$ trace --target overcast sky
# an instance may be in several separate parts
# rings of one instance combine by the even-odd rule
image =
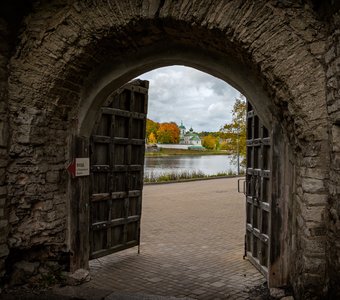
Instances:
[[[231,120],[231,111],[236,97],[239,97],[239,92],[225,82],[217,78],[195,69],[181,66],[173,66],[156,69],[137,77],[139,78],[150,81],[149,92],[148,118],[158,122],[167,122],[174,121],[179,125],[182,120],[187,129],[192,126],[195,131],[218,131],[222,125]]]

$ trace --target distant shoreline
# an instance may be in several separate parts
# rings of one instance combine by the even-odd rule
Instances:
[[[234,153],[227,152],[222,150],[206,150],[202,151],[198,150],[178,149],[165,148],[161,148],[159,151],[151,152],[145,152],[145,157],[158,157],[165,156],[186,155],[233,155]]]
[[[182,183],[195,181],[212,180],[220,179],[237,178],[243,178],[246,176],[243,174],[239,174],[241,175],[232,175],[216,176],[197,178],[193,178],[174,180],[164,181],[152,182],[148,182],[144,181],[143,185],[154,185],[165,184]]]

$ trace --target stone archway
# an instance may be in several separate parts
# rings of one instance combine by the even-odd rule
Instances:
[[[295,188],[289,191],[288,177],[292,170],[286,167],[286,172],[279,172],[278,178],[284,180],[274,190],[280,200],[277,208],[284,228],[283,244],[278,245],[272,262],[284,252],[287,258],[297,261],[286,273],[298,294],[304,297],[310,293],[322,293],[318,287],[325,284],[325,238],[323,212],[326,205],[327,191],[325,183],[329,175],[328,119],[326,106],[325,75],[322,62],[327,33],[311,8],[298,5],[284,7],[277,1],[246,1],[178,2],[149,0],[114,3],[93,3],[75,2],[69,5],[61,1],[35,7],[35,11],[26,18],[26,28],[16,49],[16,55],[11,58],[8,93],[9,116],[11,131],[9,154],[11,159],[7,169],[10,219],[10,259],[14,261],[23,253],[37,260],[37,253],[48,253],[46,259],[61,259],[65,254],[76,255],[71,246],[78,237],[68,234],[68,224],[80,223],[64,213],[73,206],[67,187],[70,183],[64,168],[69,158],[70,139],[76,135],[87,135],[96,111],[107,94],[137,75],[156,67],[174,64],[184,64],[207,72],[229,82],[250,98],[266,125],[280,136],[277,151],[285,150],[284,162],[290,154],[290,161],[295,164]],[[81,258],[74,266],[86,265],[86,259]],[[280,262],[277,269],[283,271]]]

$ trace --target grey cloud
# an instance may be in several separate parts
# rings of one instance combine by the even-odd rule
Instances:
[[[179,124],[182,120],[188,129],[191,125],[197,131],[218,131],[222,125],[231,120],[231,111],[235,98],[239,96],[239,92],[223,81],[200,71],[191,68],[180,66],[174,66],[157,69],[139,76],[140,79],[150,80],[148,117],[158,122],[163,122],[174,121]]]

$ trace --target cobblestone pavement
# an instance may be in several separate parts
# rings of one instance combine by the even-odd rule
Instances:
[[[245,201],[243,196],[237,193],[237,178],[230,178],[182,183],[159,185],[149,185],[144,187],[141,241],[141,252],[138,256],[136,248],[93,260],[90,264],[92,280],[83,287],[111,290],[116,292],[170,296],[181,298],[206,299],[250,299],[247,290],[264,283],[265,279],[248,261],[243,259],[245,224]]]

